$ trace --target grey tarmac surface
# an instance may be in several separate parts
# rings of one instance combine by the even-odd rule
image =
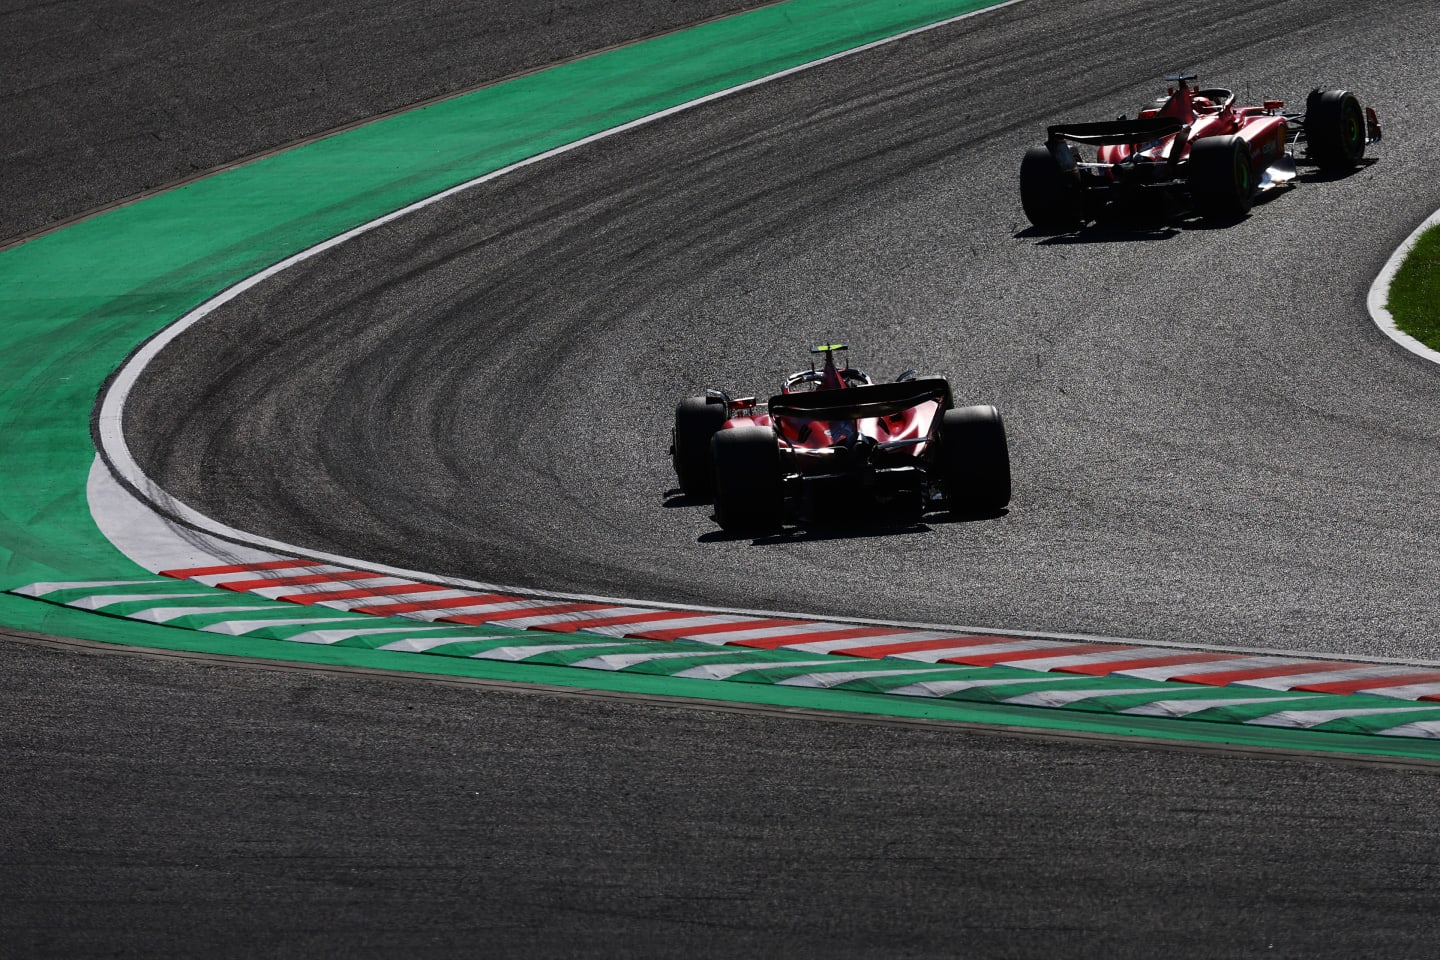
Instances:
[[[1401,128],[1430,102],[1433,21],[1425,4],[1392,4],[1378,25],[1338,4],[1227,4],[1194,38],[1170,31],[1158,5],[1028,3],[998,18],[779,87],[566,160],[478,200],[491,236],[470,234],[475,206],[387,237],[292,283],[281,320],[298,328],[288,360],[242,351],[235,326],[216,328],[250,400],[226,423],[204,344],[190,344],[154,384],[194,399],[198,434],[147,407],[140,444],[190,496],[220,484],[237,517],[297,536],[402,555],[428,541],[433,569],[550,573],[631,593],[730,582],[757,601],[794,599],[808,576],[820,610],[851,605],[846,578],[869,568],[898,581],[944,563],[946,616],[1062,613],[1153,637],[1201,632],[1176,611],[1233,623],[1282,622],[1256,588],[1207,612],[1199,597],[1230,582],[1209,579],[1172,592],[1146,584],[1212,565],[1191,522],[1222,530],[1256,521],[1255,498],[1273,497],[1276,516],[1231,565],[1240,586],[1275,569],[1244,564],[1294,551],[1312,604],[1354,593],[1312,548],[1327,539],[1329,498],[1305,511],[1280,480],[1295,477],[1305,492],[1357,483],[1323,456],[1338,426],[1294,452],[1235,428],[1255,419],[1281,437],[1326,422],[1317,379],[1386,471],[1418,469],[1432,376],[1365,327],[1357,305],[1321,307],[1334,282],[1362,289],[1388,244],[1433,207],[1433,132]],[[1437,935],[1432,774],[1322,762],[1247,759],[456,688],[419,682],[277,672],[1,640],[0,955],[29,956],[1135,956],[1425,956]],[[662,431],[670,403],[709,378],[761,387],[787,368],[813,316],[856,344],[857,362],[886,374],[911,363],[948,372],[1009,413],[1022,486],[1007,518],[900,535],[754,544],[716,538],[701,506],[668,506]],[[1308,183],[1231,229],[1061,244],[1022,234],[1013,167],[1052,109],[1088,118],[1134,109],[1175,59],[1263,78],[1324,59],[1326,74],[1368,93],[1401,76],[1416,82],[1372,97],[1393,124],[1381,163],[1336,183]],[[1343,555],[1414,537],[1413,568],[1425,573],[1427,517],[1401,519],[1426,485],[1385,488],[1400,504],[1357,501],[1344,517],[1376,527]],[[1244,510],[1184,511],[1203,454],[1268,481],[1225,487]],[[1202,386],[1266,400],[1261,415],[1221,418],[1203,445],[1186,431],[1218,410]],[[1287,292],[1286,322],[1214,307],[1264,282]],[[234,104],[189,103],[198,129],[270,102],[264,86],[233,92]],[[387,82],[369,57],[320,58],[341,91]],[[1024,544],[1039,573],[1007,584],[980,575],[1004,545]],[[320,522],[340,487],[367,507],[369,534]],[[442,490],[458,511],[439,530],[398,518],[412,497],[427,521]],[[371,355],[333,349],[356,314],[372,326]],[[1371,627],[1400,604],[1393,588],[1373,607],[1337,611]],[[345,33],[345,15],[311,3],[321,34]],[[163,171],[95,194],[110,200],[169,177]],[[1394,647],[1425,646],[1426,610]],[[204,473],[185,462],[261,451]],[[1225,291],[1203,304],[1179,276]],[[1398,54],[1378,64],[1361,55],[1384,39]],[[321,469],[287,474],[281,448]],[[1016,53],[1046,45],[1058,52],[1039,66]],[[1066,526],[1102,542],[1043,539]],[[378,279],[359,265],[367,255],[395,268]],[[1136,577],[1128,606],[1110,574]],[[464,289],[446,269],[460,262],[475,272]],[[179,21],[174,36],[226,27]],[[277,143],[314,131],[281,123]],[[1282,579],[1274,602],[1302,608]],[[271,492],[289,517],[257,510]],[[1149,465],[1138,477],[1107,461]],[[95,131],[112,109],[96,99]]]
[[[1270,2],[1227,7],[1204,32],[1149,5],[1031,1],[759,89],[515,174],[377,231],[272,280],[184,335],[138,388],[127,436],[140,463],[167,491],[228,525],[319,551],[485,582],[670,602],[1387,657],[1440,659],[1440,519],[1432,497],[1440,483],[1440,371],[1394,346],[1366,318],[1363,294],[1392,248],[1440,203],[1428,106],[1440,92],[1432,5],[1393,4],[1383,20],[1350,3]],[[914,530],[800,532],[753,541],[721,535],[708,508],[678,498],[666,453],[674,403],[711,385],[768,396],[815,342],[850,342],[854,364],[889,379],[909,366],[952,376],[959,402],[994,402],[1007,417],[1017,491],[1008,516],[975,522],[931,521]],[[1111,117],[1149,103],[1164,72],[1181,68],[1296,101],[1317,81],[1346,82],[1379,106],[1393,134],[1372,163],[1340,178],[1315,175],[1223,230],[1194,222],[1046,237],[1028,230],[1017,200],[1018,157],[1056,119]]]
[[[1436,931],[1435,773],[1058,743],[952,731],[774,717],[212,665],[124,654],[95,655],[0,639],[0,751],[7,763],[1,798],[0,954],[9,957],[167,956],[822,957],[1402,957],[1427,955]]]
[[[12,0],[0,7],[0,112],[5,116],[4,185],[0,187],[0,242],[155,187],[380,114],[581,54],[756,5],[755,0],[628,0],[623,6],[594,0],[487,0],[479,4],[438,0],[356,0],[349,3],[218,0]]]

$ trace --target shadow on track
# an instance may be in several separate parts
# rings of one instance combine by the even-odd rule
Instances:
[[[913,520],[900,519],[853,522],[814,523],[788,527],[758,535],[731,533],[718,529],[703,534],[696,539],[700,543],[732,542],[747,540],[756,546],[855,540],[914,535],[934,532],[933,526],[961,523],[973,523],[999,519],[1008,515],[1009,510],[1003,508],[998,510],[963,513],[940,513]]]
[[[1072,230],[1059,231],[1031,226],[1012,235],[1016,239],[1032,239],[1040,246],[1107,243],[1128,243],[1167,240],[1189,231],[1207,231],[1228,229],[1247,219],[1250,213],[1227,219],[1206,219],[1181,206],[1172,204],[1169,208],[1158,211],[1109,207],[1097,221]],[[1267,205],[1301,184],[1323,184],[1342,181],[1378,162],[1378,158],[1366,157],[1355,168],[1327,171],[1313,169],[1298,175],[1292,184],[1282,185],[1255,196],[1252,209]]]

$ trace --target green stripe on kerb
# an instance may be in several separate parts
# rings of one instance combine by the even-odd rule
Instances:
[[[614,672],[472,659],[461,656],[428,656],[352,647],[318,646],[196,632],[100,616],[14,595],[0,595],[0,609],[9,615],[14,604],[28,604],[49,612],[43,619],[49,633],[160,649],[245,657],[252,659],[381,670],[616,692],[629,695],[676,697],[800,709],[970,723],[1077,734],[1126,736],[1248,748],[1255,747],[1434,761],[1440,760],[1440,742],[1231,724],[1051,709],[794,687],[774,684],[742,684],[700,679],[678,679],[629,671]],[[934,666],[936,677],[954,675],[958,669]]]
[[[453,625],[354,615],[327,622],[313,619],[328,608],[306,608],[252,596],[260,609],[205,613],[209,630],[233,636],[243,650],[261,638],[357,655],[389,654],[396,643],[412,669],[444,674],[454,660],[493,662],[544,670],[558,667],[588,678],[574,685],[616,690],[616,676],[635,673],[662,684],[667,695],[702,696],[696,683],[722,684],[729,698],[774,703],[774,692],[736,698],[728,690],[804,689],[823,698],[814,705],[892,716],[912,716],[915,703],[948,704],[919,715],[946,718],[949,711],[1048,707],[1046,727],[1069,715],[1076,730],[1118,724],[1134,729],[1155,729],[1170,737],[1176,721],[1141,717],[1179,718],[1190,739],[1208,740],[1218,724],[1247,730],[1237,742],[1265,742],[1266,729],[1282,737],[1333,734],[1388,735],[1397,728],[1440,721],[1440,707],[1365,695],[1331,695],[1036,672],[1013,667],[967,667],[890,658],[827,657],[786,650],[768,650],[685,641],[642,641],[596,635]],[[131,584],[96,584],[94,594],[76,595],[76,588],[46,592],[78,603],[131,595]],[[1440,744],[1424,741],[1429,727],[1408,730],[1422,741],[1383,752],[1440,759]],[[155,616],[154,607],[132,612],[136,616]],[[1365,741],[1349,738],[1352,753]],[[298,622],[288,622],[293,611],[303,613]],[[274,627],[251,628],[272,618]],[[216,589],[222,600],[238,595]]]

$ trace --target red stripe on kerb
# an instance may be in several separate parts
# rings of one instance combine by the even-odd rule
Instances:
[[[1233,659],[1235,654],[1221,653],[1183,653],[1139,658],[1128,660],[1057,667],[1054,671],[1095,676],[1104,676],[1118,671],[1144,668]]]
[[[809,621],[785,619],[773,619],[757,618],[752,620],[704,626],[681,627],[634,633],[629,636],[639,639],[662,640],[673,640],[678,638],[765,628],[801,625]]]
[[[959,646],[986,646],[1004,643],[1022,642],[1019,638],[998,636],[980,636],[958,635],[953,637],[913,641],[899,641],[895,643],[835,652],[853,656],[881,658],[898,653],[918,652],[931,649],[953,648]],[[1047,652],[1053,653],[1057,648],[1047,648]]]
[[[325,573],[262,579],[220,582],[215,585],[228,590],[239,592],[270,587],[285,586],[298,586],[317,583],[340,582],[353,580],[374,579],[382,575],[361,571],[345,571],[334,573]]]
[[[182,579],[195,577],[233,573],[242,573],[302,567],[325,566],[323,562],[292,559],[269,561],[239,565],[227,565],[159,571],[162,575]]]
[[[970,655],[958,655],[937,661],[941,663],[953,663],[974,666],[988,666],[1004,662],[1033,659],[1042,659],[1121,649],[1113,644],[1076,644],[1072,646],[1061,646],[1017,651]]]
[[[1349,663],[1316,661],[1308,663],[1295,663],[1257,668],[1173,676],[1169,678],[1171,681],[1221,686],[1241,681],[1293,675],[1303,675],[1326,671],[1354,669],[1355,664]]]
[[[559,622],[552,624],[538,625],[531,629],[565,633],[574,632],[592,627],[609,626],[617,626],[694,617],[698,615],[690,612],[655,611],[644,613],[637,613],[613,617],[603,617]],[[627,635],[628,639],[635,635]]]
[[[512,596],[495,594],[477,594],[468,596],[429,601],[417,601],[372,605],[354,608],[351,612],[382,616],[396,615],[425,610],[432,610],[492,603],[513,602],[522,598]]]
[[[1344,694],[1357,692],[1355,691],[1440,681],[1440,670],[1405,674],[1399,674],[1350,680],[1307,684],[1292,688],[1296,691]]]
[[[275,599],[300,604],[312,604],[324,601],[359,599],[367,597],[380,597],[399,594],[413,594],[451,589],[443,586],[424,584],[401,584],[388,586],[369,588],[353,588],[341,590],[291,594],[278,597]]]
[[[441,618],[439,622],[473,625],[480,625],[501,621],[526,617],[604,609],[607,605],[584,603],[568,603],[550,606],[525,608],[516,610],[500,611],[488,614],[482,613]]]
[[[871,636],[878,636],[900,632],[894,627],[856,627],[829,631],[805,633],[737,641],[734,645],[762,649],[775,649],[790,645],[846,639],[859,639]],[[846,653],[842,649],[834,653]]]

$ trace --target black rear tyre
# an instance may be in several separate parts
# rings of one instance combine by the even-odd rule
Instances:
[[[783,496],[779,450],[772,430],[755,426],[741,426],[717,432],[712,441],[716,517],[722,528],[733,533],[765,532],[780,527],[782,518]]]
[[[950,511],[956,513],[996,511],[1008,506],[1011,496],[1011,480],[1008,446],[1002,418],[994,406],[982,405],[949,410],[942,417],[940,454],[941,470]]]
[[[1244,217],[1251,207],[1256,186],[1250,150],[1247,142],[1239,136],[1203,137],[1192,144],[1187,165],[1189,187],[1195,210],[1202,218],[1219,220],[1234,220]]]
[[[685,496],[694,499],[707,499],[713,492],[713,469],[711,457],[711,440],[726,419],[726,405],[722,403],[709,403],[705,397],[694,397],[681,401],[675,409],[675,421],[672,437],[672,461],[680,489]]]
[[[1022,160],[1020,179],[1022,205],[1026,216],[1035,227],[1044,230],[1073,230],[1081,225],[1083,217],[1079,185],[1064,174],[1055,158],[1046,146],[1028,148]],[[1067,144],[1061,149],[1071,149]]]
[[[1323,170],[1346,170],[1355,167],[1363,159],[1367,138],[1365,116],[1357,97],[1351,92],[1340,90],[1314,90],[1307,98],[1305,128],[1308,157]]]

